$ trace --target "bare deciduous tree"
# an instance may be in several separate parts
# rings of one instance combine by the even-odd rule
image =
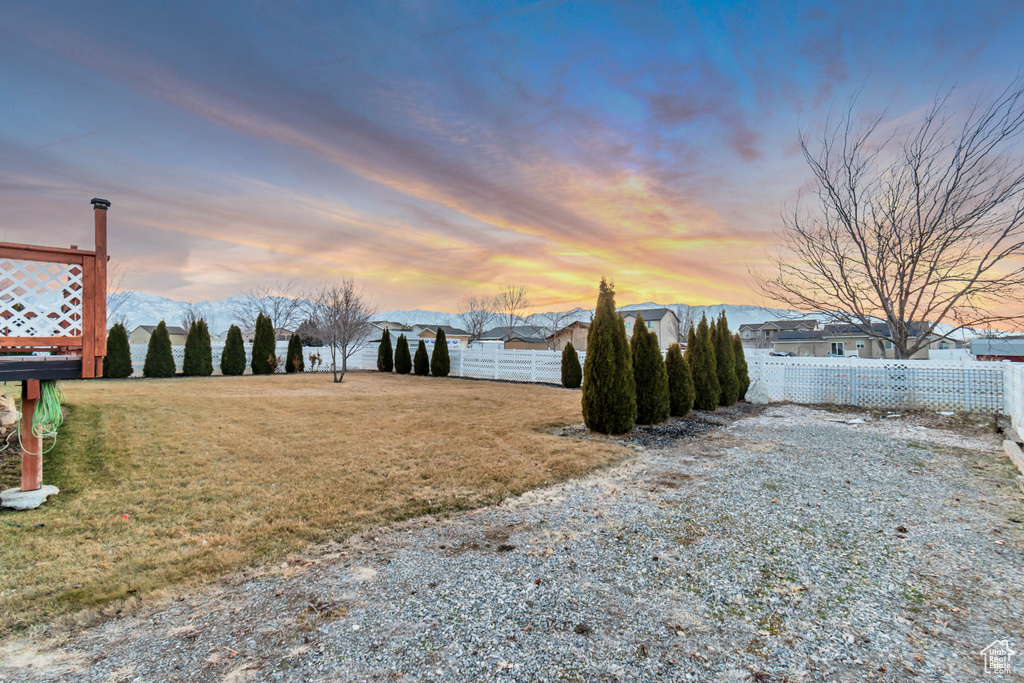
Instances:
[[[316,328],[317,334],[330,351],[334,382],[341,382],[347,369],[347,360],[368,342],[371,329],[370,321],[379,308],[367,300],[361,286],[357,286],[353,279],[345,278],[338,281],[324,283],[314,295],[309,306],[309,319]],[[341,358],[340,374],[337,360],[339,353]]]
[[[676,328],[676,341],[682,345],[686,345],[690,328],[697,324],[695,317],[695,311],[692,306],[685,304],[679,304],[674,306],[674,311],[676,314],[677,323]]]
[[[959,330],[1019,320],[1019,316],[999,311],[1004,306],[1018,307],[1024,291],[1024,163],[1016,147],[1024,127],[1024,77],[1019,77],[999,94],[977,102],[958,120],[952,110],[952,93],[937,99],[917,126],[886,128],[882,116],[858,128],[852,104],[838,122],[827,122],[821,139],[813,143],[802,133],[799,142],[817,184],[810,207],[799,201],[791,213],[784,215],[783,244],[769,271],[753,274],[766,297],[793,309],[822,314],[831,322],[846,324],[878,340],[891,342],[898,357],[907,358],[937,338],[946,338]],[[940,335],[935,326],[947,323],[953,328]],[[887,323],[886,333],[872,324]]]
[[[509,279],[500,289],[494,300],[494,308],[497,320],[506,328],[505,341],[512,337],[512,328],[524,320],[525,311],[530,307],[530,301],[526,285],[521,282]]]
[[[283,328],[293,332],[305,318],[305,308],[307,303],[304,299],[305,294],[294,281],[281,283],[256,283],[244,292],[235,310],[235,316],[244,332],[251,333],[255,330],[256,319],[261,314],[270,318],[276,334]]]
[[[458,315],[462,326],[469,334],[468,342],[471,343],[479,339],[492,325],[496,317],[494,297],[478,294],[471,292],[461,299],[458,305]]]
[[[546,342],[549,349],[555,350],[557,346],[557,334],[567,325],[575,320],[579,309],[570,311],[542,313],[533,314],[527,317],[525,321],[527,326],[531,328],[535,334]]]
[[[123,266],[119,264],[108,265],[107,274],[107,328],[116,324],[121,324],[127,328],[131,322],[127,314],[127,307],[134,295],[133,291],[124,289],[126,272]]]
[[[200,304],[194,304],[190,302],[187,305],[182,315],[181,323],[182,329],[189,330],[192,324],[200,320],[204,320],[209,328],[214,328],[215,324],[215,316],[213,312],[208,306],[204,306]]]

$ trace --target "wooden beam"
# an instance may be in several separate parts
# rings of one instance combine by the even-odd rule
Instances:
[[[84,258],[93,253],[79,250],[64,249],[9,243],[0,243],[0,258],[30,261],[50,262],[70,264],[82,264]]]
[[[0,337],[0,348],[21,347],[50,347],[81,348],[83,345],[83,336],[62,336],[60,337]]]
[[[42,480],[42,441],[32,432],[32,422],[39,399],[40,393],[39,380],[26,380],[22,382],[21,423],[22,463],[21,472],[21,491],[28,491],[38,490],[41,486]]]

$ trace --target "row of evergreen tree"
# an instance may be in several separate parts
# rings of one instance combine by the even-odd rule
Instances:
[[[562,383],[568,387],[579,386],[580,379],[584,379],[582,403],[584,421],[589,429],[608,434],[625,434],[636,424],[658,424],[673,416],[684,416],[693,408],[706,411],[733,404],[744,396],[749,386],[748,368],[739,336],[730,334],[724,310],[710,326],[703,315],[700,324],[689,332],[686,353],[682,354],[680,344],[672,344],[663,358],[656,334],[647,330],[641,314],[637,316],[632,337],[628,341],[623,320],[615,310],[614,287],[602,278],[595,316],[588,333],[586,358],[581,377],[578,356],[569,343],[562,356]]]
[[[378,346],[377,369],[381,372],[395,372],[399,374],[413,374],[421,376],[432,375],[436,377],[447,377],[450,372],[450,359],[445,332],[439,326],[433,350],[429,357],[424,341],[420,339],[415,355],[411,357],[408,341],[404,334],[400,334],[392,352],[391,335],[387,328],[383,332]]]
[[[210,336],[206,321],[200,319],[191,323],[186,340],[182,372],[183,376],[210,376],[214,371]],[[173,356],[171,341],[165,322],[161,321],[150,337],[143,370],[143,377],[172,377],[178,372]],[[271,374],[277,370],[276,342],[272,323],[269,317],[259,314],[256,324],[250,367],[254,374]],[[109,330],[103,376],[107,378],[126,378],[133,374],[130,347],[127,331],[123,325],[117,323]],[[231,325],[220,360],[220,368],[223,375],[243,375],[246,365],[246,356],[242,334],[239,326]],[[284,368],[287,373],[303,372],[305,368],[301,338],[296,333],[290,337]]]

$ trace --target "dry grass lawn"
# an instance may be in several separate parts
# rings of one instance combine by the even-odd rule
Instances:
[[[59,486],[61,493],[35,512],[0,511],[0,635],[42,624],[57,616],[177,585],[199,583],[231,571],[277,560],[306,544],[345,537],[361,529],[402,518],[481,505],[614,462],[624,452],[611,442],[574,440],[550,435],[551,427],[580,422],[580,393],[547,387],[369,373],[348,375],[338,386],[326,375],[72,382],[64,384],[70,414],[55,450],[44,458],[44,482]],[[0,471],[1,487],[18,486],[18,463],[12,457]]]

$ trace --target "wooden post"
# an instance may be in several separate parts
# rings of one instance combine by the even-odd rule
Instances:
[[[41,487],[42,477],[42,441],[32,433],[32,423],[34,415],[40,396],[40,385],[39,380],[24,380],[22,384],[21,421],[21,440],[23,448],[22,456],[21,491],[30,491],[37,490]]]
[[[111,203],[103,199],[95,198],[90,201],[94,207],[95,239],[94,319],[94,330],[83,330],[83,335],[93,334],[94,338],[94,358],[83,358],[83,366],[87,361],[91,364],[93,376],[102,377],[103,358],[106,354],[107,284],[107,210]]]

